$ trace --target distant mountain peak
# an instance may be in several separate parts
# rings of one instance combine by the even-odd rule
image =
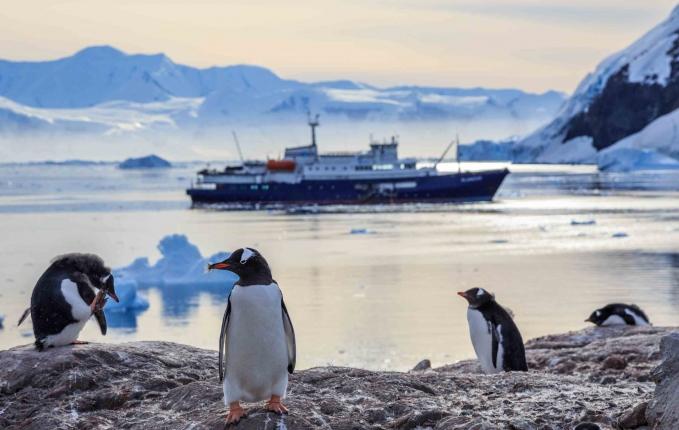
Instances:
[[[83,58],[83,57],[92,58],[94,57],[99,58],[116,58],[121,57],[127,55],[122,51],[109,45],[95,45],[82,49],[74,54],[74,57],[78,57]]]

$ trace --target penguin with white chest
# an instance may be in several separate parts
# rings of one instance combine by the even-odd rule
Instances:
[[[31,295],[31,306],[24,313],[18,322],[19,326],[30,313],[32,320],[36,348],[40,351],[49,347],[86,343],[77,340],[80,332],[90,317],[94,315],[100,327],[101,333],[106,335],[107,325],[103,309],[107,295],[118,302],[114,287],[114,280],[110,270],[99,256],[91,254],[72,253],[56,257],[37,282]]]
[[[525,350],[521,334],[507,310],[497,303],[493,295],[481,288],[473,288],[466,291],[456,293],[468,301],[468,307],[467,316],[472,343],[480,364],[485,373],[496,373],[506,371],[528,371],[525,355]]]
[[[251,248],[243,248],[235,251],[224,261],[209,265],[208,269],[228,270],[239,276],[229,296],[222,324],[219,346],[219,369],[220,379],[223,383],[225,403],[228,407],[227,424],[237,423],[246,414],[239,402],[255,402],[267,400],[266,409],[281,414],[289,412],[282,402],[286,393],[288,381],[288,373],[293,374],[296,360],[296,347],[294,330],[279,287],[273,279],[268,263],[259,252]]]
[[[612,303],[594,311],[584,322],[591,322],[598,326],[630,325],[643,326],[647,326],[651,325],[647,316],[637,305],[629,304]]]

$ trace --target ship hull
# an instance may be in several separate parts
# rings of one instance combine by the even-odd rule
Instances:
[[[449,202],[488,201],[492,199],[508,173],[507,169],[478,172],[469,172],[424,176],[402,177],[395,179],[359,179],[303,180],[298,183],[226,184],[217,184],[214,189],[190,188],[187,192],[194,204],[374,204],[410,202]]]

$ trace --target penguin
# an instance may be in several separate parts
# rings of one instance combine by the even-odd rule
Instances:
[[[480,364],[485,373],[496,373],[504,371],[528,371],[523,341],[520,332],[506,309],[496,302],[494,296],[482,288],[473,288],[466,291],[456,293],[467,300],[469,304],[467,314],[471,340]]]
[[[625,325],[648,326],[651,324],[647,316],[637,305],[631,304],[627,304],[613,303],[596,310],[584,321],[591,322],[598,326]]]
[[[32,293],[30,306],[19,319],[18,326],[22,323],[30,313],[32,319],[36,350],[42,351],[46,348],[74,344],[83,344],[88,342],[77,341],[78,335],[90,317],[94,315],[102,334],[106,335],[107,325],[103,309],[109,295],[115,302],[119,301],[114,288],[114,279],[110,270],[99,256],[92,254],[72,253],[55,257],[37,282]]]
[[[228,409],[227,424],[236,424],[247,414],[239,402],[255,402],[267,400],[266,409],[279,414],[287,413],[288,409],[282,402],[286,394],[289,374],[294,372],[296,360],[296,345],[294,329],[280,289],[272,274],[266,259],[260,252],[252,248],[242,248],[235,251],[226,260],[208,265],[208,270],[228,270],[239,277],[229,295],[222,323],[219,344],[219,378],[223,385],[224,401]]]

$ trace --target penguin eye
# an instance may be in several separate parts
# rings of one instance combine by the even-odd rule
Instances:
[[[247,260],[245,260],[241,259],[240,262],[242,265],[246,264]]]

